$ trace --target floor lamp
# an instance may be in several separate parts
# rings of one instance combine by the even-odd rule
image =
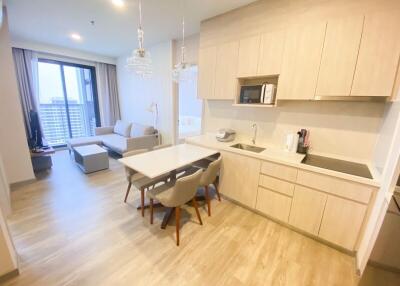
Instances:
[[[157,103],[153,102],[152,102],[147,109],[147,111],[153,113],[153,125],[156,130],[157,130],[158,134],[158,144],[161,145],[161,135],[159,130],[158,129],[158,107]]]

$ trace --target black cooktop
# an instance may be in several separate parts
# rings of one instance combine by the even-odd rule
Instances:
[[[309,154],[303,159],[302,163],[313,166],[331,170],[348,174],[367,178],[372,179],[372,176],[369,169],[367,165],[353,162],[335,159],[331,158]]]

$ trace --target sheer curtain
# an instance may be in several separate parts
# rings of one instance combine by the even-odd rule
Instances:
[[[17,48],[13,48],[12,51],[16,70],[16,74],[21,103],[27,135],[30,139],[33,135],[30,126],[30,111],[32,110],[38,112],[37,100],[37,66],[38,62],[35,54],[33,51]]]
[[[96,66],[97,74],[98,90],[98,94],[101,104],[101,126],[110,126],[114,125],[117,120],[121,118],[120,111],[119,99],[117,83],[117,79],[116,66],[114,65],[103,63],[97,63]]]

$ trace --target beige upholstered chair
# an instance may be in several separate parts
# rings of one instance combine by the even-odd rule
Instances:
[[[195,208],[197,216],[201,225],[202,225],[202,222],[195,197],[198,185],[199,185],[203,170],[198,170],[194,173],[183,177],[181,177],[174,182],[174,180],[166,184],[147,191],[146,195],[150,200],[150,208],[151,214],[150,219],[150,223],[153,224],[153,206],[154,200],[156,200],[166,207],[175,208],[176,224],[176,234],[177,244],[179,247],[179,235],[180,213],[180,207],[189,201],[192,201],[193,205]]]
[[[220,157],[216,160],[210,162],[203,173],[200,180],[199,186],[204,187],[205,193],[205,198],[207,205],[208,212],[208,216],[211,216],[211,205],[209,195],[209,184],[213,184],[219,201],[222,201],[221,200],[218,188],[216,181],[219,174],[220,169],[222,160],[222,156],[218,156]]]
[[[136,188],[141,192],[141,213],[144,217],[145,190],[155,186],[157,184],[162,183],[166,183],[170,179],[170,175],[162,175],[155,178],[151,179],[125,166],[126,177],[128,182],[128,186],[125,197],[124,202],[126,203],[132,184]],[[146,149],[140,149],[124,153],[123,157],[127,157],[143,153],[149,151]]]

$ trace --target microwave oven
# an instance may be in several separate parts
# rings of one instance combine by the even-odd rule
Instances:
[[[273,104],[274,100],[275,86],[272,84],[263,83],[265,84],[257,85],[249,85],[241,86],[240,95],[240,103],[245,104],[252,104],[256,103],[261,104]]]
[[[261,103],[261,99],[262,85],[250,85],[248,86],[241,86],[240,97],[240,103]]]

